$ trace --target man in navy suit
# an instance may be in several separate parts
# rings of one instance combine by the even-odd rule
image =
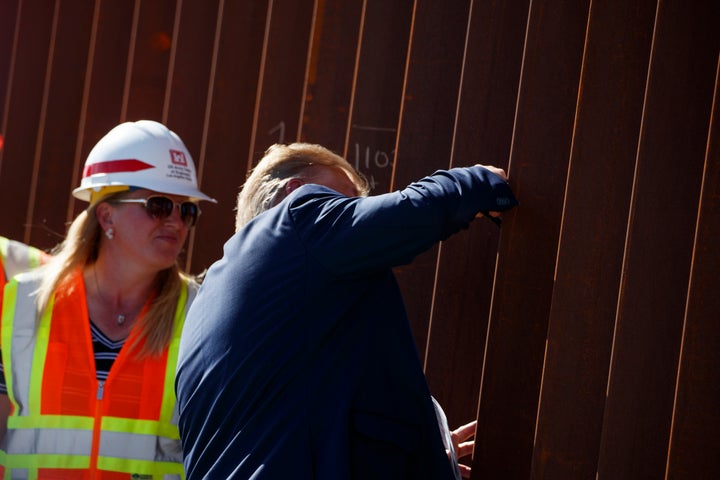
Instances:
[[[482,211],[494,216],[517,205],[501,168],[478,166],[438,171],[399,191],[368,197],[366,183],[345,159],[318,145],[273,145],[249,177],[238,198],[237,233],[224,246],[224,256],[209,269],[199,293],[187,316],[181,341],[176,386],[187,480],[206,479],[453,479],[460,475],[444,423],[431,398],[392,267],[406,263],[438,242],[467,227]]]

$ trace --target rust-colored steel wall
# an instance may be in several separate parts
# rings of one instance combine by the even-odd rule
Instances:
[[[397,270],[431,389],[455,425],[479,419],[472,478],[555,479],[719,478],[720,335],[718,281],[720,274],[720,117],[720,2],[671,0],[606,1],[508,0],[504,2],[404,0],[132,0],[3,0],[0,4],[0,202],[6,206],[0,222],[0,234],[49,250],[64,236],[66,225],[84,206],[70,197],[90,148],[112,125],[148,117],[165,123],[183,138],[195,159],[203,189],[221,203],[203,205],[203,216],[190,239],[182,262],[193,273],[199,273],[221,256],[223,243],[234,232],[234,199],[249,170],[271,143],[303,140],[323,144],[343,155],[371,180],[375,194],[399,188],[435,169],[482,163],[506,168],[521,205],[505,216],[501,230],[484,220]]]

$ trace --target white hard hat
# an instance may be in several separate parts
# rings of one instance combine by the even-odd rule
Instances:
[[[196,170],[191,156],[181,139],[163,124],[148,120],[123,123],[113,128],[93,147],[86,160],[80,186],[72,192],[75,197],[92,203],[107,194],[116,191],[121,191],[131,187],[147,189],[162,193],[189,197],[195,200],[206,200],[217,203],[214,199],[201,192],[197,186]]]

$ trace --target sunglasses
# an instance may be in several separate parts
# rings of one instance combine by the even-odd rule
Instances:
[[[178,203],[167,197],[163,196],[151,196],[144,199],[114,199],[109,203],[129,203],[142,204],[146,212],[151,218],[162,220],[171,216],[176,206],[179,210],[181,219],[189,228],[194,226],[201,212],[199,207],[195,202],[186,201]]]

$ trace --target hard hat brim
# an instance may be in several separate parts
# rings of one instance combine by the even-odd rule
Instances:
[[[106,178],[102,179],[98,179],[97,183],[92,181],[92,177],[86,177],[83,181],[81,186],[73,190],[72,194],[76,198],[90,203],[94,193],[99,193],[103,190],[108,189],[108,194],[118,191],[118,187],[125,187],[129,188],[133,187],[146,189],[154,192],[187,197],[192,201],[208,201],[212,203],[217,203],[217,200],[192,187],[185,187],[170,183],[157,183],[151,188],[140,186],[134,186],[120,180],[120,179],[108,182]],[[102,198],[107,195],[101,195]]]

